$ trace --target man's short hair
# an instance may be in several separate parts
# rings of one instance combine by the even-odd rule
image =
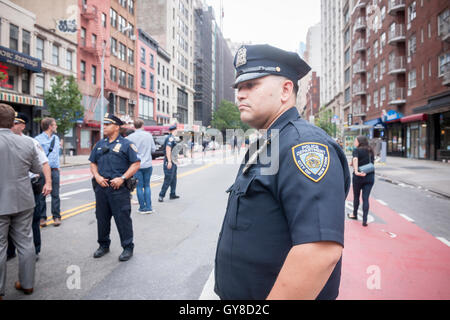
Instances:
[[[9,129],[13,127],[14,125],[15,114],[15,110],[10,106],[6,104],[0,104],[0,128],[5,128]]]
[[[134,127],[137,129],[141,129],[144,124],[144,121],[140,119],[136,119],[134,122]]]
[[[43,131],[47,131],[50,126],[51,126],[53,122],[55,122],[57,121],[53,118],[47,117],[43,119],[42,119],[41,123],[41,127]]]

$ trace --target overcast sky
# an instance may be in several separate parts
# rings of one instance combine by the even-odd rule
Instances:
[[[224,36],[235,42],[251,41],[254,44],[260,44],[267,43],[281,48],[286,50],[297,51],[301,41],[306,42],[306,37],[308,28],[320,22],[320,0],[223,0],[224,11],[223,30]],[[217,22],[220,23],[220,0],[206,0],[206,3],[214,7]]]

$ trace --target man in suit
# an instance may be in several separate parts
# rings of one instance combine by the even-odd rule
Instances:
[[[13,108],[5,104],[0,104],[0,223],[0,300],[5,293],[7,237],[9,233],[14,244],[18,248],[19,262],[19,280],[15,285],[16,289],[20,290],[29,295],[33,292],[36,258],[32,230],[33,211],[35,206],[35,202],[28,172],[40,173],[42,169],[36,149],[32,141],[15,134],[11,130],[14,124],[15,112]]]

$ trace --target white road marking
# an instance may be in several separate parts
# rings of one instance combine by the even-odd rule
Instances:
[[[450,247],[450,242],[446,239],[442,237],[436,237],[436,238],[445,244]]]
[[[206,283],[198,300],[220,300],[220,299],[214,291],[215,281],[214,276],[215,278],[214,270],[215,269],[213,269]]]
[[[413,219],[404,214],[399,213],[399,215],[406,219],[407,220],[413,223],[415,222]]]
[[[376,199],[379,203],[385,206],[388,206],[388,204],[382,200]]]
[[[346,205],[345,203],[346,208],[350,210],[349,214],[353,214],[353,208],[354,210],[353,203],[350,201],[346,201]],[[367,221],[368,225],[369,224],[375,221],[374,217],[370,214],[368,214]],[[362,220],[363,218],[363,212],[359,207],[358,212],[358,216],[359,220]],[[361,207],[361,202],[360,205]]]
[[[80,179],[85,178],[90,178],[91,176],[91,174],[75,174],[73,175],[61,175],[60,177],[60,181],[62,182],[70,180]]]
[[[68,197],[77,194],[82,193],[93,190],[91,189],[79,189],[74,191],[61,194],[60,195],[60,200],[65,200],[70,199],[66,197]],[[46,202],[51,202],[51,197],[50,195],[46,197]]]

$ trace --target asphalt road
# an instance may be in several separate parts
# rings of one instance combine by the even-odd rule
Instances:
[[[204,161],[186,161],[179,166],[177,194],[182,198],[170,201],[167,194],[164,204],[156,201],[162,182],[163,174],[161,161],[155,161],[151,184],[154,215],[141,215],[137,213],[137,205],[132,205],[135,249],[133,258],[127,262],[119,262],[118,257],[122,251],[114,221],[111,226],[111,252],[100,259],[93,259],[92,255],[97,248],[97,230],[94,205],[95,200],[91,185],[88,166],[63,169],[61,191],[63,223],[58,229],[52,225],[42,229],[42,250],[40,259],[36,265],[35,293],[27,297],[14,289],[13,285],[17,278],[17,258],[9,260],[5,299],[31,300],[52,299],[164,299],[175,300],[182,299],[193,300],[213,297],[205,293],[205,288],[212,289],[212,275],[216,245],[227,201],[226,189],[233,183],[239,163],[233,157],[224,161],[222,156],[207,156]],[[371,207],[369,228],[389,230],[389,215],[394,215],[402,226],[413,224],[436,239],[431,246],[446,250],[450,236],[450,219],[449,214],[450,200],[420,189],[403,185],[396,185],[377,178],[371,196],[377,205]],[[358,221],[346,221],[346,231],[352,238],[365,237]],[[346,276],[343,269],[343,298],[350,298],[357,281]],[[349,244],[345,249],[353,259],[363,254]],[[387,292],[382,292],[381,297],[400,298],[386,288]],[[350,198],[347,202],[347,211],[351,212],[352,203]],[[390,212],[388,216],[380,208],[379,203]],[[373,233],[375,238],[386,233]],[[405,244],[409,250],[415,243]],[[345,260],[346,266],[352,260]],[[447,246],[442,248],[442,242]]]

